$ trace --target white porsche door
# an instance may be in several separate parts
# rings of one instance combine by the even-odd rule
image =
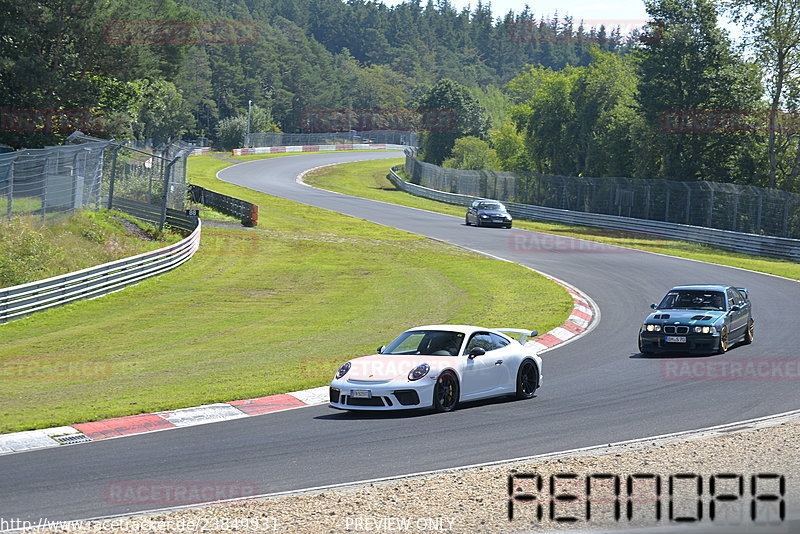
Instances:
[[[485,349],[486,353],[471,359],[466,357],[464,366],[462,370],[462,400],[468,400],[490,395],[504,385],[507,380],[503,378],[508,375],[505,357],[507,351],[500,347],[493,337],[500,337],[488,332],[477,332],[471,336],[464,350],[464,355],[467,356],[472,348],[479,347]]]

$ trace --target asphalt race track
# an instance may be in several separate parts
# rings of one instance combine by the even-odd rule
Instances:
[[[602,315],[599,325],[588,335],[543,355],[544,382],[535,399],[527,401],[496,401],[465,405],[453,413],[416,415],[346,414],[320,406],[225,422],[73,446],[0,456],[0,517],[28,519],[76,519],[118,514],[152,507],[117,506],[107,495],[109,485],[140,481],[198,482],[233,481],[255,484],[261,494],[514,458],[710,426],[800,409],[800,389],[796,379],[750,380],[708,380],[674,379],[663,374],[676,361],[706,362],[727,359],[746,361],[797,357],[797,326],[800,315],[800,284],[792,281],[741,270],[516,230],[467,227],[459,218],[330,193],[296,183],[295,178],[302,170],[331,163],[398,156],[394,153],[360,153],[356,152],[282,157],[246,163],[221,171],[221,179],[288,199],[339,212],[493,254],[551,274],[581,289],[597,303]],[[749,288],[755,311],[756,341],[750,346],[737,346],[724,356],[684,358],[639,357],[635,337],[652,301],[657,301],[670,286],[685,283],[728,283]],[[488,326],[537,327],[529,324]],[[391,340],[375,339],[376,347]]]

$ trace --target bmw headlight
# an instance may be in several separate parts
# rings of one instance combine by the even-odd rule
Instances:
[[[489,215],[483,214],[479,216],[482,218],[489,218]]]
[[[428,374],[430,368],[428,364],[421,364],[416,367],[410,371],[407,378],[411,381],[419,380]]]
[[[715,327],[703,326],[695,326],[694,328],[694,332],[697,333],[708,334],[712,334],[716,333],[716,331]]]
[[[645,324],[644,326],[646,330],[646,331],[651,332],[656,331],[654,332],[659,332],[661,331],[661,327],[660,325],[652,324]]]
[[[351,367],[351,363],[349,362],[345,362],[339,369],[336,374],[336,379],[340,379],[341,378],[349,371]]]

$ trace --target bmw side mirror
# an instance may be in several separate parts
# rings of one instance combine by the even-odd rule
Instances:
[[[469,359],[474,359],[475,357],[485,355],[486,352],[484,348],[479,347],[475,347],[469,351]]]
[[[738,305],[734,305],[731,307],[731,311],[738,311],[742,308]]]
[[[655,310],[656,308],[657,310],[657,304],[655,303],[651,303],[650,306],[650,308]]]
[[[385,350],[385,345],[381,345],[381,346],[377,348],[377,353],[380,354]]]

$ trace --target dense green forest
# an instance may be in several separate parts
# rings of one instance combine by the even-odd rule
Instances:
[[[326,126],[325,118],[349,110],[376,128],[395,129],[411,123],[427,133],[421,136],[421,154],[426,160],[450,166],[534,171],[555,174],[720,180],[798,189],[800,131],[792,121],[800,99],[799,64],[800,15],[779,0],[727,0],[724,6],[711,0],[646,0],[651,22],[635,35],[621,35],[619,28],[587,28],[578,20],[537,16],[529,9],[497,15],[480,2],[472,10],[458,9],[446,0],[405,2],[393,7],[364,0],[145,0],[134,2],[118,0],[0,0],[0,141],[17,148],[55,144],[76,128],[104,137],[165,139],[209,137],[222,149],[238,144],[249,100],[254,103],[253,131],[275,130],[297,132]],[[747,49],[734,46],[717,21],[723,6],[739,24],[747,39]],[[416,119],[439,114],[435,127]]]

